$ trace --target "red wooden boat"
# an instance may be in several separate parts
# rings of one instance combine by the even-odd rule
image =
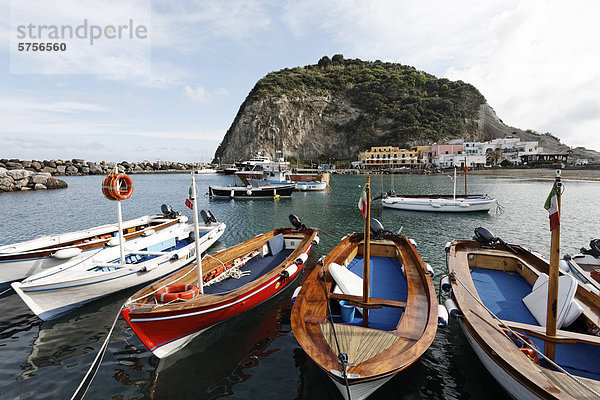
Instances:
[[[295,228],[279,228],[255,237],[247,241],[213,255],[206,256],[202,263],[202,285],[198,285],[198,267],[193,264],[135,293],[127,302],[122,311],[123,316],[143,343],[159,358],[164,358],[186,345],[195,337],[212,326],[252,308],[272,297],[291,284],[301,271],[313,244],[318,243],[317,229],[305,227],[296,217],[290,216]]]

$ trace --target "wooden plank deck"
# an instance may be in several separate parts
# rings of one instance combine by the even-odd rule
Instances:
[[[574,398],[582,400],[585,399],[598,399],[598,396],[590,391],[570,377],[564,373],[553,371],[540,367],[540,370],[557,386]],[[580,377],[575,377],[597,393],[600,393],[600,382],[591,379]]]
[[[349,363],[358,365],[382,353],[396,343],[400,338],[392,333],[350,325],[342,324],[334,324],[340,351],[348,354]],[[320,324],[322,333],[330,348],[335,351],[337,347],[332,328],[330,322]]]

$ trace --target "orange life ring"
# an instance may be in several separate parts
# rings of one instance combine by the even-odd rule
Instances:
[[[527,343],[525,346],[519,339],[513,339],[511,334],[509,330],[503,327],[503,332],[520,348],[521,352],[533,361],[534,363],[539,365],[539,359],[538,355],[534,349],[537,349],[537,347],[531,339],[525,335],[519,332],[514,332],[518,337]]]
[[[185,301],[190,300],[199,294],[199,289],[196,285],[190,284],[175,284],[171,285],[168,285],[158,290],[154,295],[156,300],[163,303],[167,303],[181,301]]]
[[[122,173],[120,174],[110,175],[105,178],[102,185],[102,191],[106,198],[110,200],[124,200],[130,198],[133,192],[133,185],[132,180],[127,174]]]

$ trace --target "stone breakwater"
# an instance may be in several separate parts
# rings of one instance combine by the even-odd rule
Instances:
[[[23,169],[19,169],[7,170],[6,168],[0,167],[0,192],[22,191],[31,190],[40,190],[66,188],[67,186],[66,182],[53,177],[47,172],[34,172]]]
[[[0,168],[4,168],[8,170],[16,170],[21,169],[32,172],[42,172],[49,173],[53,176],[101,175],[105,175],[111,172],[116,166],[122,172],[129,174],[144,173],[155,173],[159,172],[168,173],[184,172],[199,168],[201,163],[185,163],[166,161],[157,161],[152,163],[148,161],[136,162],[131,162],[123,161],[119,163],[102,161],[103,162],[86,162],[82,159],[63,160],[25,161],[14,159],[0,159]]]
[[[111,162],[86,162],[82,159],[63,160],[25,161],[14,159],[0,159],[0,192],[5,192],[31,190],[38,190],[66,188],[67,183],[53,176],[106,175],[117,168],[119,172],[124,172],[129,174],[158,173],[173,173],[190,171],[200,168],[201,163],[184,163],[165,161],[159,161],[152,163],[148,161],[138,162],[131,162],[123,161],[119,163]]]

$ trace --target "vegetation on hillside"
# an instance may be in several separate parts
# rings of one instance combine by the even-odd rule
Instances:
[[[477,119],[479,108],[486,100],[475,87],[464,82],[438,78],[409,66],[379,61],[372,62],[355,59],[345,59],[339,54],[330,58],[325,56],[315,65],[285,69],[271,73],[257,82],[246,101],[275,98],[285,95],[300,106],[310,109],[312,105],[306,99],[307,95],[330,95],[334,98],[346,100],[360,112],[356,119],[330,122],[333,128],[347,135],[349,145],[362,149],[377,145],[388,145],[409,146],[413,144],[438,142],[457,137],[468,137],[474,128],[468,126],[467,119]],[[333,115],[338,110],[330,109],[326,113]]]

